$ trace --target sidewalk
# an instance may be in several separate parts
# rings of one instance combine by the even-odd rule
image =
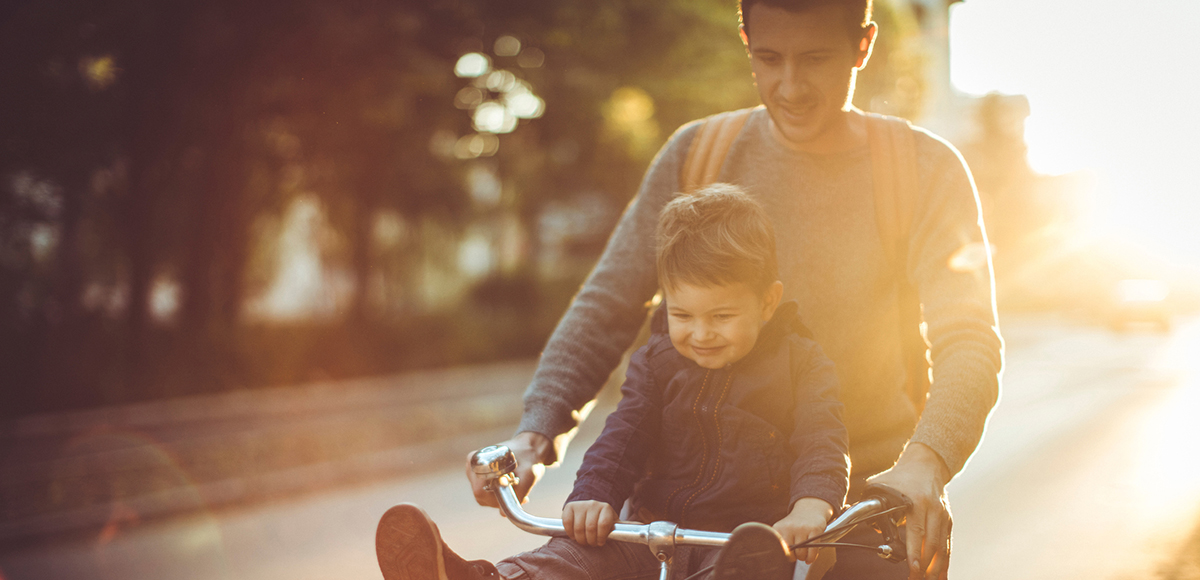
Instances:
[[[0,424],[0,545],[22,543],[72,532],[103,533],[103,528],[206,509],[262,501],[380,479],[461,462],[460,451],[482,442],[507,439],[520,417],[521,396],[534,370],[533,360],[374,378],[228,393],[24,418]]]

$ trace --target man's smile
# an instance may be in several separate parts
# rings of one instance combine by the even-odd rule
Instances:
[[[818,101],[816,98],[808,98],[795,102],[787,102],[777,101],[778,110],[783,113],[788,120],[795,121],[800,121],[807,117],[817,107]]]

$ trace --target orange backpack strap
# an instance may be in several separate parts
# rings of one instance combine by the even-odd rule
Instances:
[[[743,127],[753,109],[742,109],[717,114],[702,120],[696,134],[691,143],[680,176],[680,189],[684,192],[691,192],[711,184],[717,180],[721,168],[731,146]]]
[[[893,267],[903,266],[918,187],[917,180],[915,141],[912,128],[907,121],[895,117],[867,114],[867,126],[871,152],[877,223],[886,254]]]
[[[899,333],[902,355],[906,371],[906,391],[919,413],[923,410],[931,381],[928,343],[922,331],[922,314],[919,296],[907,277],[907,256],[909,236],[918,193],[918,179],[914,133],[910,124],[903,119],[872,114],[867,114],[867,127],[871,153],[877,225],[885,254],[891,267],[896,284],[899,304]]]

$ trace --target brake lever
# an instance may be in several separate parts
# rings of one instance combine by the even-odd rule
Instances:
[[[886,485],[874,483],[868,483],[863,492],[863,497],[875,497],[882,501],[887,509],[903,506],[905,510],[892,515],[873,521],[872,526],[881,533],[884,543],[877,549],[877,555],[895,564],[904,561],[907,556],[906,542],[899,530],[899,523],[904,519],[904,514],[912,505],[912,501],[902,493]]]

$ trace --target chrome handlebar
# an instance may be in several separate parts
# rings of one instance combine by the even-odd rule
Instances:
[[[514,454],[505,446],[498,445],[484,448],[476,452],[472,459],[472,470],[487,481],[486,489],[494,493],[505,516],[521,530],[534,534],[555,537],[568,537],[561,519],[533,516],[525,511],[512,488],[518,481],[515,472],[517,464]],[[722,547],[731,534],[681,528],[673,522],[658,521],[647,524],[617,523],[608,539],[647,545],[662,565],[660,578],[666,579],[669,572],[669,564],[676,546],[699,546]],[[868,519],[888,509],[883,498],[868,497],[845,510],[827,526],[828,535],[822,542],[835,542],[849,532],[852,524]]]

